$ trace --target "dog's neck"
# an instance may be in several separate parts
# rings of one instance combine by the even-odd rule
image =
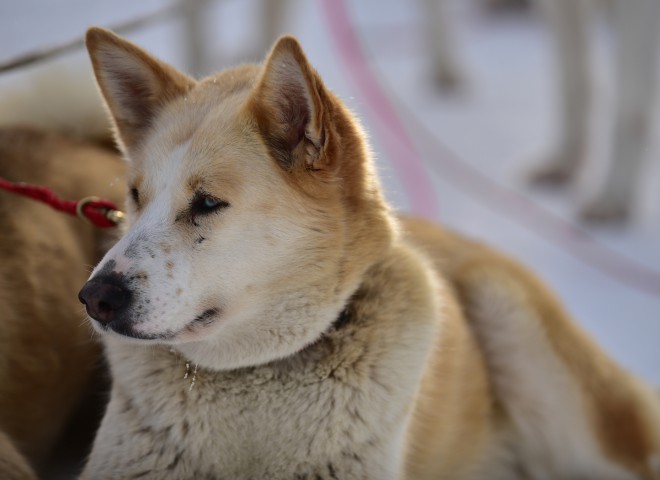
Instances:
[[[339,330],[343,328],[347,325],[352,321],[352,316],[350,308],[350,301],[348,306],[344,307],[330,327],[331,330]]]
[[[112,447],[149,426],[155,430],[153,441],[177,451],[185,438],[186,450],[204,456],[186,459],[203,469],[235,478],[294,478],[298,475],[328,477],[329,464],[338,478],[394,478],[402,462],[397,448],[403,437],[424,363],[433,343],[439,315],[434,282],[421,274],[424,270],[413,256],[402,249],[371,269],[356,292],[337,308],[334,321],[314,342],[291,356],[257,366],[225,371],[209,370],[195,364],[167,347],[146,348],[108,341],[108,352],[115,382],[103,434],[109,449],[98,448],[97,455],[109,455],[117,462],[130,462],[129,453],[114,452]],[[301,463],[300,451],[308,452],[305,464]],[[366,465],[377,466],[377,471],[364,469]]]

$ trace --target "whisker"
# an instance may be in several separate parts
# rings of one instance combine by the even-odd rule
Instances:
[[[91,274],[95,267],[95,265],[87,264],[83,264],[83,265],[87,271],[87,272]]]

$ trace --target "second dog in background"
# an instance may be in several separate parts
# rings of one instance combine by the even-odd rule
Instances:
[[[629,0],[612,2],[611,6],[617,40],[614,67],[616,78],[616,99],[614,125],[609,148],[610,156],[603,178],[593,185],[591,191],[580,203],[580,216],[585,220],[601,222],[625,221],[632,215],[635,206],[637,185],[641,179],[642,164],[647,151],[655,90],[658,38],[660,31],[660,3],[655,0]],[[583,168],[585,159],[589,154],[590,116],[595,84],[591,76],[588,37],[588,23],[594,11],[587,0],[542,0],[553,27],[557,47],[561,104],[558,145],[544,166],[533,175],[534,183],[556,185],[575,181]]]

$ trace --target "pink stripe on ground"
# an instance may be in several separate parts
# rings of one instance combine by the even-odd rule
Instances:
[[[321,3],[327,16],[331,34],[341,55],[347,66],[347,73],[358,88],[367,106],[371,109],[375,120],[374,125],[380,128],[379,138],[386,147],[388,156],[397,172],[410,203],[410,210],[413,214],[431,219],[437,219],[438,215],[437,198],[424,163],[420,157],[378,82],[374,79],[360,43],[352,27],[346,7],[342,0],[323,0]]]

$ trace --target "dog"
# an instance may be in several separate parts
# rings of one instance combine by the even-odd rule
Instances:
[[[592,191],[581,199],[580,218],[595,222],[625,222],[633,213],[643,161],[648,148],[650,127],[655,95],[655,79],[660,26],[660,7],[655,0],[637,0],[629,2],[611,2],[618,38],[615,63],[616,77],[616,106],[614,114],[612,141],[609,147],[611,157],[604,168],[605,175],[593,185],[587,185]],[[577,179],[585,167],[590,177],[597,177],[584,162],[589,150],[590,115],[594,86],[590,78],[588,36],[589,4],[584,0],[543,0],[542,5],[546,10],[553,30],[557,53],[561,102],[558,145],[547,161],[531,176],[534,183],[545,185],[564,184]]]
[[[75,218],[66,216],[38,202],[1,190],[0,195],[0,220],[3,230],[0,240],[0,424],[0,478],[12,480],[51,478],[49,474],[78,472],[101,415],[95,420],[90,406],[102,402],[102,393],[96,387],[102,361],[101,344],[92,338],[76,296],[79,284],[88,277],[90,266],[98,262],[112,236]],[[107,149],[50,131],[35,128],[0,126],[0,176],[9,180],[46,185],[63,198],[78,199],[91,195],[97,195],[119,202],[124,197],[123,182],[111,182],[115,178],[123,177],[124,162]]]
[[[262,65],[245,65],[196,81],[108,30],[92,27],[85,38],[99,88],[112,117],[118,143],[127,161],[128,229],[96,267],[78,294],[94,329],[102,336],[113,379],[110,400],[81,479],[423,479],[658,479],[660,446],[660,403],[650,388],[616,365],[571,320],[546,286],[519,265],[481,245],[422,220],[396,217],[382,195],[366,139],[358,120],[323,83],[293,36],[279,38]]]

